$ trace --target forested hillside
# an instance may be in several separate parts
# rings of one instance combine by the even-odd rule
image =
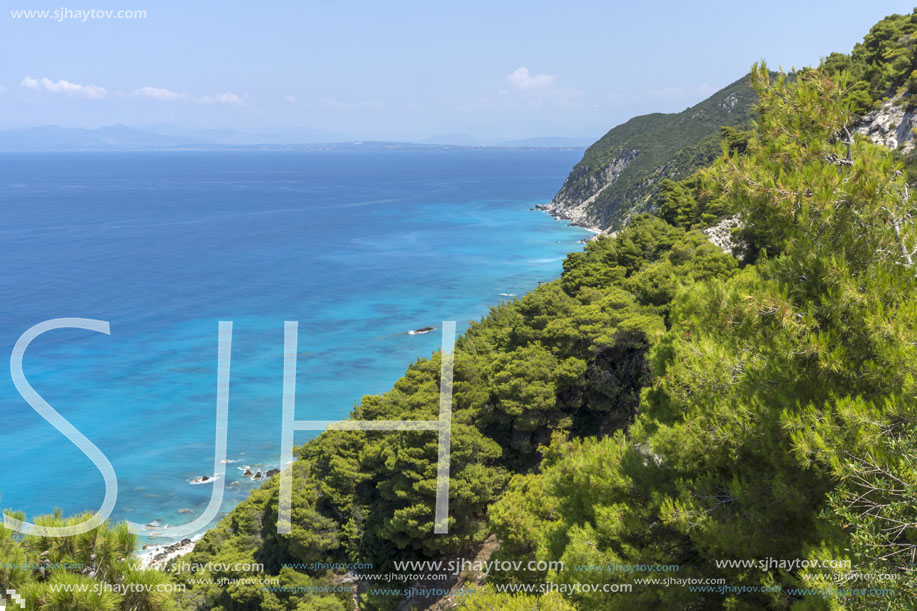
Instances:
[[[614,237],[600,237],[566,258],[562,277],[491,311],[456,343],[449,534],[433,535],[437,440],[430,432],[326,432],[299,448],[294,465],[293,533],[277,535],[278,481],[274,476],[206,534],[186,561],[220,567],[210,571],[177,570],[172,578],[189,589],[167,601],[112,600],[107,608],[258,609],[376,609],[417,608],[602,610],[609,609],[913,609],[917,591],[917,229],[905,159],[854,131],[865,112],[895,97],[908,105],[917,62],[917,12],[879,22],[850,56],[833,54],[820,66],[786,75],[759,63],[749,74],[756,120],[747,130],[728,130],[714,162],[679,182],[667,181],[654,200],[660,215],[637,215]],[[425,420],[438,415],[440,354],[414,362],[387,394],[364,397],[351,416],[363,420]],[[425,580],[388,581],[403,560],[446,561],[459,558],[506,562],[499,571],[461,570],[462,594],[408,596]],[[52,607],[47,583],[77,577],[54,571],[4,573],[5,580],[29,593],[30,605]],[[727,216],[738,216],[738,258],[719,250],[700,230]],[[40,561],[41,543],[18,540],[0,527],[0,552]],[[243,580],[252,574],[224,567],[258,562],[277,584]],[[372,564],[372,570],[329,569],[321,563]],[[113,562],[123,580],[137,578],[125,566]],[[101,609],[79,599],[66,608]],[[86,542],[73,551],[88,557]]]
[[[636,117],[612,129],[586,151],[583,158],[571,171],[560,190],[546,209],[557,217],[569,219],[582,226],[616,230],[624,226],[634,215],[652,210],[660,184],[665,179],[683,180],[698,168],[709,166],[720,153],[722,127],[740,128],[750,121],[756,97],[748,82],[747,77],[743,77],[696,105],[676,114],[657,113]]]

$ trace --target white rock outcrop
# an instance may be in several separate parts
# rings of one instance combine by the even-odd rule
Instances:
[[[868,137],[875,143],[894,150],[900,146],[903,153],[907,153],[915,148],[915,138],[913,129],[917,127],[917,109],[908,107],[903,101],[901,97],[897,96],[885,103],[879,108],[870,112],[857,124],[855,131]]]
[[[737,214],[726,218],[715,225],[703,230],[703,232],[711,242],[727,253],[735,255],[737,250],[738,246],[734,239],[732,232],[734,228],[741,227],[741,223]]]

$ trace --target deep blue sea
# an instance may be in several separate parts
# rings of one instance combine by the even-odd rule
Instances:
[[[0,154],[0,458],[0,507],[25,511],[30,518],[59,506],[66,514],[98,509],[104,494],[103,478],[86,456],[46,422],[16,393],[7,367],[13,344],[30,326],[52,318],[79,317],[110,321],[111,336],[80,330],[57,330],[38,337],[25,355],[25,374],[36,391],[105,453],[117,473],[120,494],[112,519],[181,524],[206,507],[212,486],[191,486],[188,480],[213,471],[218,321],[234,321],[229,404],[229,459],[224,514],[258,485],[241,475],[238,465],[269,467],[279,465],[284,320],[300,321],[296,419],[344,419],[362,395],[387,391],[413,360],[437,350],[440,334],[407,335],[408,330],[456,319],[460,332],[508,294],[520,294],[560,275],[562,259],[589,233],[528,209],[551,198],[582,153],[575,151],[468,151],[406,152],[173,152]],[[299,432],[297,446],[313,434]]]

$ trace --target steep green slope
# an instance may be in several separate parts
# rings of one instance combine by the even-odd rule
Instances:
[[[496,585],[599,583],[633,587],[626,590],[573,590],[567,601],[585,610],[684,609],[912,610],[917,599],[917,417],[913,396],[917,369],[917,279],[915,207],[891,152],[861,137],[850,143],[837,137],[852,120],[849,73],[814,70],[799,71],[793,83],[783,74],[772,77],[763,66],[754,71],[761,120],[744,150],[722,157],[704,173],[770,252],[728,279],[685,285],[671,305],[669,331],[650,352],[654,382],[641,396],[638,415],[624,434],[598,439],[555,439],[536,474],[517,475],[489,514],[495,534],[503,542],[496,559],[533,557],[566,564],[541,576],[522,571],[500,575]],[[676,566],[679,581],[721,579],[719,588],[665,587],[624,571],[583,571],[581,567]],[[502,608],[519,597],[493,590],[465,604],[464,609]],[[766,558],[798,561],[792,566],[741,562]]]
[[[583,158],[573,169],[560,190],[546,209],[556,216],[569,219],[580,225],[608,229],[620,229],[633,214],[651,210],[654,197],[663,178],[680,179],[713,162],[720,154],[720,127],[725,126],[741,126],[751,119],[756,96],[744,77],[696,105],[676,114],[655,113],[634,118],[612,129],[586,151]]]
[[[698,232],[688,232],[652,217],[641,217],[616,239],[597,241],[566,259],[564,279],[541,286],[521,299],[498,306],[480,323],[474,323],[456,344],[448,535],[432,535],[438,440],[428,432],[325,432],[299,449],[294,466],[293,531],[288,535],[277,535],[278,478],[271,478],[202,538],[187,561],[220,565],[264,563],[266,572],[286,583],[327,584],[335,577],[320,568],[299,574],[289,564],[371,562],[375,573],[390,573],[393,561],[471,557],[488,535],[487,510],[498,500],[511,474],[532,472],[540,461],[538,447],[549,443],[553,432],[569,432],[578,436],[608,434],[626,427],[635,414],[641,388],[650,381],[645,352],[664,332],[668,303],[682,284],[733,274],[736,260],[721,252]],[[363,420],[432,419],[438,414],[439,354],[415,362],[387,394],[364,397],[352,417]],[[302,592],[265,591],[258,585],[224,587],[195,583],[192,577],[245,577],[245,574],[177,574],[189,588],[181,603],[187,609],[294,609],[310,603]],[[365,609],[394,609],[400,597],[384,594],[365,599]]]

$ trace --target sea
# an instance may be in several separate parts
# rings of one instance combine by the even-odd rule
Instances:
[[[280,464],[284,321],[299,321],[296,420],[345,419],[363,395],[386,392],[413,361],[439,349],[441,322],[456,320],[459,333],[493,307],[560,275],[564,256],[591,234],[530,209],[551,199],[583,152],[575,150],[466,150],[409,151],[205,151],[0,153],[0,479],[0,507],[23,512],[31,519],[59,508],[67,515],[97,510],[104,497],[103,477],[87,456],[27,404],[14,385],[8,364],[16,341],[33,326],[53,319],[75,317],[108,322],[110,335],[82,329],[55,329],[35,337],[23,357],[23,373],[34,391],[105,454],[118,477],[118,498],[111,520],[176,526],[201,515],[213,486],[190,484],[196,477],[213,474],[219,322],[233,321],[229,410],[226,492],[219,519],[260,484],[243,475],[243,467],[266,470]],[[295,444],[303,444],[316,433],[296,432]],[[431,333],[410,335],[409,331],[434,326]]]

